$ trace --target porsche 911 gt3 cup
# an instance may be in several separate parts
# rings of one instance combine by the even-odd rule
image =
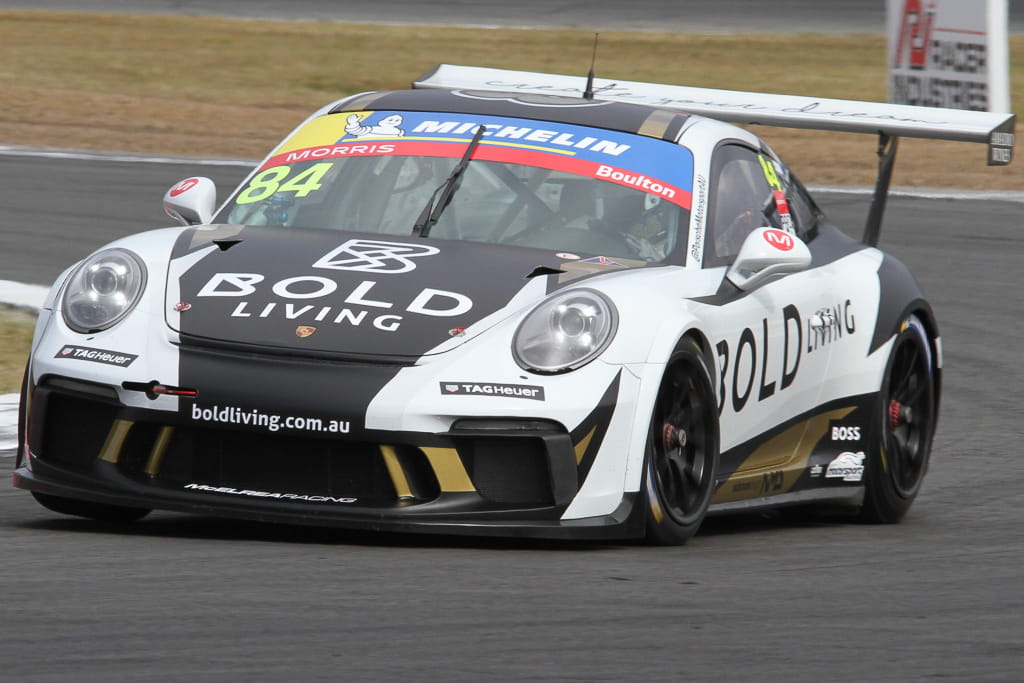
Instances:
[[[56,512],[128,521],[155,509],[365,529],[573,538],[646,537],[657,543],[683,543],[710,512],[825,503],[847,505],[867,520],[895,523],[910,507],[926,472],[939,401],[942,361],[939,329],[925,297],[904,265],[875,248],[897,137],[906,135],[985,142],[992,162],[1006,163],[1013,145],[1013,116],[705,90],[443,65],[406,91],[360,93],[313,114],[264,159],[218,209],[209,179],[185,178],[164,195],[165,210],[183,225],[122,238],[75,264],[56,281],[41,312],[24,385],[15,483]],[[881,135],[879,189],[863,240],[852,239],[833,226],[784,163],[757,136],[728,122],[844,130]]]

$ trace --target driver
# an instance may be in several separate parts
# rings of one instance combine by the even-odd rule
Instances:
[[[593,182],[584,180],[567,180],[562,183],[562,187],[559,199],[559,214],[564,226],[568,228],[581,229],[589,229],[595,227],[598,220],[598,201]]]
[[[661,261],[667,256],[668,248],[668,232],[663,226],[659,216],[652,212],[647,212],[641,217],[643,221],[633,224],[623,236],[626,243],[640,258],[649,261]]]
[[[621,233],[623,240],[636,255],[647,261],[659,261],[664,259],[670,250],[668,225],[661,197],[644,193],[642,207],[637,207],[631,199],[631,205],[640,209],[639,214],[634,213],[619,224],[627,227]]]

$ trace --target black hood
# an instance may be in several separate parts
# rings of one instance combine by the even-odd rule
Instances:
[[[538,277],[522,305],[539,298],[558,285],[550,275],[568,264],[551,251],[511,246],[340,231],[229,226],[208,226],[184,231],[175,246],[170,269],[167,296],[167,323],[187,338],[319,353],[410,358],[421,356],[446,341],[470,338],[462,330],[507,306],[512,298]]]

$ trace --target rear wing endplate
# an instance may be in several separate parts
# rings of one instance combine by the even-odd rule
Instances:
[[[879,172],[876,184],[874,201],[865,231],[864,242],[876,244],[899,136],[983,143],[987,145],[987,164],[1004,165],[1011,163],[1015,137],[1015,114],[994,113],[871,102],[713,89],[602,79],[593,79],[594,99],[634,103],[706,116],[736,124],[750,124],[879,135]],[[529,93],[582,97],[587,84],[585,77],[443,64],[413,82],[414,88],[457,89]]]

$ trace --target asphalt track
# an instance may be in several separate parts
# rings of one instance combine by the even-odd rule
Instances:
[[[1018,418],[1024,396],[1021,203],[986,200],[897,198],[891,201],[881,244],[913,267],[942,322],[946,366],[944,399],[932,464],[921,495],[903,524],[887,527],[755,516],[714,519],[683,548],[651,548],[630,544],[536,543],[349,533],[157,514],[129,528],[59,517],[39,507],[22,491],[0,486],[0,679],[15,681],[449,680],[616,681],[1020,681],[1024,675],[1024,462],[1019,456],[1024,430]],[[244,168],[0,156],[0,278],[42,284],[92,249],[122,234],[167,224],[158,204],[164,189],[183,176],[206,173],[226,189]],[[850,193],[820,196],[835,222],[859,235],[867,198]],[[0,473],[8,473],[13,460],[0,456]]]

